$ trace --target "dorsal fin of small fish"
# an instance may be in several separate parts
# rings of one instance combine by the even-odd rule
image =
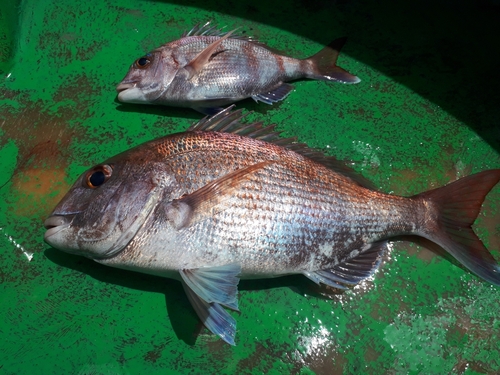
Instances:
[[[202,25],[198,24],[194,26],[191,30],[182,34],[182,38],[186,37],[195,36],[213,36],[222,37],[226,35],[232,31],[225,31],[215,26],[211,25],[211,20]],[[283,54],[283,51],[273,48],[255,39],[251,36],[241,34],[236,32],[231,34],[230,39],[237,39],[246,41],[255,44],[272,52],[278,54]]]
[[[202,25],[200,24],[195,25],[191,30],[182,34],[182,37],[197,36],[215,36],[222,37],[232,31],[224,31],[220,29],[215,26],[211,25],[211,20]],[[238,39],[245,40],[251,42],[257,42],[250,36],[244,35],[236,33],[231,34],[231,39]]]
[[[242,123],[242,120],[252,112],[242,113],[241,109],[232,111],[235,105],[231,105],[218,113],[210,117],[206,117],[189,127],[187,131],[208,131],[228,133],[244,136],[274,144],[286,148],[317,162],[336,172],[348,177],[362,186],[375,190],[373,184],[348,166],[348,162],[340,161],[333,157],[324,155],[321,151],[316,150],[309,147],[303,143],[297,143],[297,137],[281,138],[279,136],[281,132],[275,130],[276,124],[265,126],[262,122],[246,123]]]

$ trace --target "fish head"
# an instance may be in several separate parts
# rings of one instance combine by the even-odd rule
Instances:
[[[169,48],[161,48],[153,51],[137,59],[132,65],[124,78],[118,85],[116,89],[118,93],[118,101],[126,103],[150,104],[161,97],[174,78],[178,70],[178,64],[172,55],[172,50]]]
[[[128,159],[124,160],[118,156],[91,168],[85,172],[79,177],[66,195],[58,204],[44,223],[46,230],[44,237],[45,242],[57,249],[70,253],[84,256],[93,259],[104,259],[112,257],[124,249],[136,235],[175,179],[165,163],[149,163]]]

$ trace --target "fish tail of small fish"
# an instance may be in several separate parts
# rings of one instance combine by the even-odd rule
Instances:
[[[426,222],[425,237],[438,244],[471,271],[485,280],[500,287],[500,266],[492,255],[473,231],[472,226],[478,215],[485,197],[500,180],[500,169],[486,171],[471,175],[439,188],[422,193],[414,197],[423,199],[425,206],[429,207],[426,216]]]
[[[361,81],[359,77],[351,74],[342,68],[336,65],[337,60],[341,49],[346,42],[347,38],[344,37],[336,39],[316,54],[306,59],[310,63],[312,70],[306,74],[307,78],[319,80],[335,81],[345,83],[355,84]]]

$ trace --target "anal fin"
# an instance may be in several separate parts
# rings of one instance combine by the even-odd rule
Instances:
[[[284,83],[276,88],[268,92],[256,94],[251,96],[256,102],[260,101],[270,105],[286,98],[291,92],[295,87],[287,83]]]
[[[337,289],[346,289],[350,286],[354,286],[365,279],[373,275],[380,265],[383,257],[387,249],[388,245],[387,241],[383,241],[375,244],[369,249],[354,257],[340,263],[329,269],[303,272],[303,274],[317,284],[321,283]]]

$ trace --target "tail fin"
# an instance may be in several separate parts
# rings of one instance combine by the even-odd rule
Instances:
[[[437,216],[434,223],[430,224],[426,232],[426,237],[441,246],[467,268],[485,280],[500,287],[500,267],[492,255],[473,231],[471,227],[480,212],[481,206],[487,194],[500,180],[500,169],[495,169],[478,173],[461,179],[443,187],[419,194],[414,198],[420,198],[427,202],[431,202]]]
[[[319,80],[336,81],[343,83],[355,84],[361,81],[358,77],[353,75],[335,64],[341,49],[348,38],[344,37],[335,40],[316,54],[306,59],[310,61],[314,68],[312,73],[307,75],[307,78],[315,79]]]

